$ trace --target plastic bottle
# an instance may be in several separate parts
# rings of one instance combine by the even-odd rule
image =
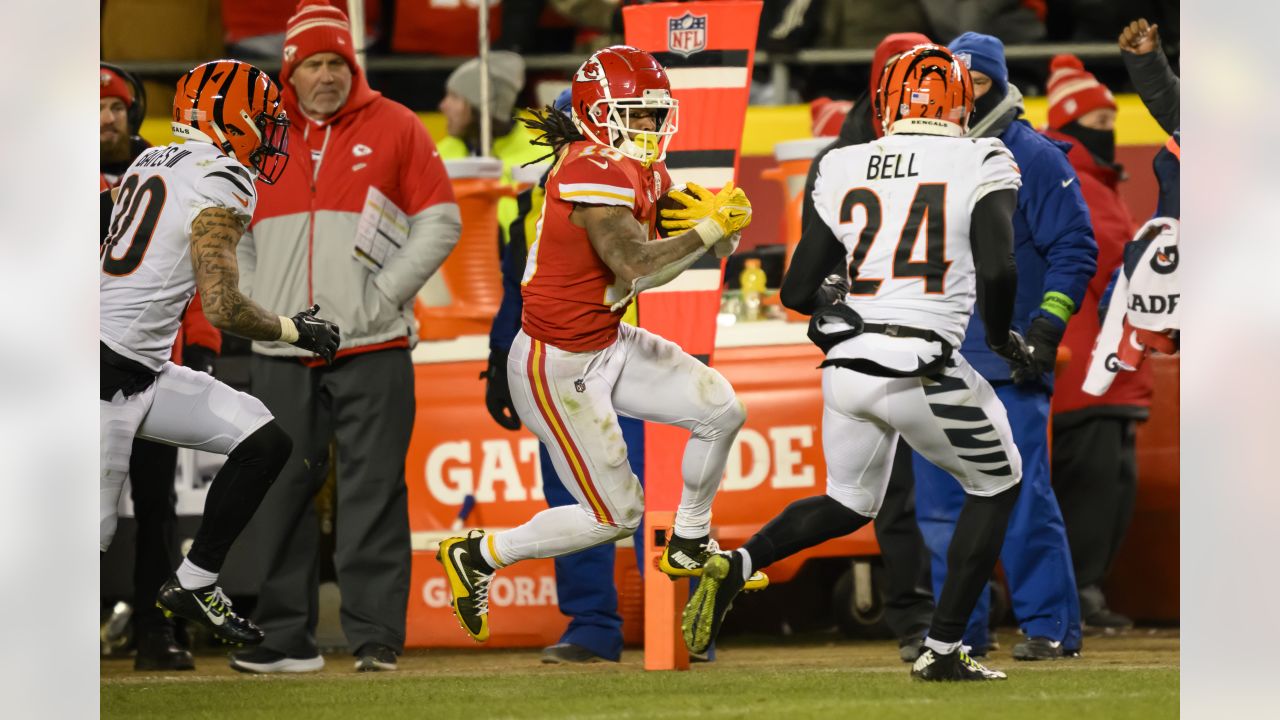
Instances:
[[[761,267],[761,260],[757,258],[749,258],[744,261],[744,268],[739,277],[746,321],[755,321],[760,319],[760,309],[766,287],[767,280],[765,271]]]

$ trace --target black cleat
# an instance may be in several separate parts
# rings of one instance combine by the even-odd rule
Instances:
[[[441,542],[436,557],[444,567],[451,594],[454,613],[465,632],[478,643],[485,643],[489,638],[488,613],[488,591],[495,572],[483,559],[479,544],[486,538],[484,531],[473,531],[466,537],[452,537]]]
[[[181,671],[194,670],[194,661],[191,653],[177,642],[172,623],[166,621],[146,628],[141,631],[137,640],[137,651],[135,657],[134,669],[140,671]]]
[[[265,633],[251,621],[234,613],[231,602],[216,584],[193,590],[184,590],[174,574],[159,590],[156,605],[168,616],[177,616],[204,626],[223,642],[240,645],[256,645],[263,641]]]
[[[941,654],[925,647],[911,668],[911,676],[916,679],[928,681],[986,681],[1007,679],[1007,675],[1002,672],[989,669],[974,660],[960,649],[948,654]]]
[[[743,590],[745,584],[742,577],[743,560],[740,552],[714,554],[705,562],[700,583],[684,610],[682,618],[682,632],[688,650],[693,654],[704,654],[717,636],[723,620],[729,610],[736,595]]]

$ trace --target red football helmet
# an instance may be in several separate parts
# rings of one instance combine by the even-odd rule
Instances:
[[[670,83],[663,67],[649,53],[630,46],[618,45],[599,50],[586,60],[574,75],[571,92],[572,116],[575,126],[591,141],[616,148],[625,155],[646,163],[663,160],[670,140],[677,130],[678,101],[671,96]],[[635,110],[646,110],[655,112],[655,130],[636,132],[630,128],[630,113]]]
[[[973,109],[974,98],[971,76],[966,65],[954,57],[947,48],[932,44],[923,44],[906,51],[884,69],[881,75],[877,94],[879,110],[885,133],[902,132],[960,136],[968,129],[968,119]]]
[[[255,172],[263,183],[271,184],[278,180],[286,166],[289,122],[282,106],[280,92],[270,77],[252,65],[234,60],[217,60],[197,66],[179,79],[173,105],[172,133],[179,138],[211,143]]]

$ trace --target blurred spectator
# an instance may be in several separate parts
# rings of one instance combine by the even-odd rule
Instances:
[[[1022,460],[1022,489],[1005,537],[1001,559],[1009,585],[1013,612],[1026,639],[1012,648],[1015,660],[1051,659],[1078,652],[1082,643],[1077,589],[1063,519],[1050,482],[1047,434],[1056,354],[1068,321],[1081,304],[1088,284],[1096,271],[1097,248],[1077,176],[1065,156],[1069,147],[1040,135],[1022,118],[1021,94],[1009,83],[1002,42],[989,34],[965,33],[948,44],[951,50],[971,67],[976,105],[969,122],[969,136],[999,138],[1013,154],[1023,177],[1014,222],[1018,288],[1013,324],[1030,345],[1039,377],[1020,383],[1013,382],[1008,364],[985,347],[982,319],[972,316],[960,352],[994,388],[1005,407]],[[947,551],[965,495],[948,474],[915,455],[917,515],[923,535],[933,557],[932,578],[936,594],[945,579]],[[977,656],[989,648],[988,601],[983,595],[964,637]]]
[[[1126,68],[1148,110],[1166,132],[1172,134],[1180,125],[1179,109],[1180,83],[1178,76],[1174,74],[1161,47],[1158,26],[1149,24],[1145,19],[1139,19],[1124,27],[1118,41]]]
[[[478,55],[479,48],[478,39],[479,20],[477,10],[479,3],[473,0],[395,0],[393,27],[391,33],[391,50],[395,53],[470,57]],[[503,3],[490,2],[488,29],[491,47],[502,38],[503,30]]]
[[[227,53],[233,57],[246,59],[261,58],[280,58],[283,51],[286,24],[297,6],[297,0],[221,0],[220,5]],[[381,12],[382,0],[364,0],[365,48],[369,47],[377,38]],[[340,5],[345,10],[348,4],[345,0]]]
[[[1017,44],[1039,41],[1045,37],[1045,21],[1047,13],[1047,0],[919,0],[935,37],[953,37],[961,33],[972,31],[997,37],[1006,43]]]
[[[512,173],[513,169],[547,156],[547,150],[532,145],[532,137],[524,124],[516,121],[513,113],[516,101],[524,85],[524,61],[518,54],[505,51],[492,51],[489,56],[489,103],[492,132],[490,154],[503,162],[503,181],[513,185]],[[448,137],[439,144],[440,157],[447,160],[480,155],[480,60],[476,58],[455,69],[446,82],[446,94],[438,108],[445,118]],[[509,224],[517,217],[517,203],[514,197],[501,198],[498,204],[498,220],[504,246]]]
[[[415,414],[414,372],[409,350],[419,337],[412,301],[453,248],[460,234],[459,210],[433,141],[414,113],[370,90],[355,58],[345,15],[326,0],[303,0],[288,25],[281,77],[283,101],[292,123],[289,129],[290,162],[276,184],[258,183],[258,209],[238,251],[245,294],[272,307],[314,303],[342,328],[342,348],[332,366],[283,343],[254,343],[250,369],[252,393],[265,403],[294,442],[294,455],[254,518],[265,572],[255,614],[267,637],[261,646],[235,654],[231,666],[244,672],[301,672],[319,670],[325,664],[316,643],[320,530],[313,499],[328,473],[330,439],[336,443],[336,523],[334,563],[342,599],[341,624],[359,671],[393,670],[404,645],[411,553],[404,468]],[[362,214],[369,201],[392,204],[405,214],[408,227],[397,248],[381,258],[358,261],[353,246]]]
[[[1124,28],[1118,40],[1126,68],[1145,105],[1163,129],[1172,136],[1153,160],[1153,168],[1159,183],[1159,198],[1156,215],[1175,217],[1180,216],[1180,80],[1173,72],[1161,47],[1158,26],[1149,24],[1145,19],[1138,19]]]
[[[174,533],[175,524],[177,447],[135,438],[130,458],[129,477],[136,527],[135,537],[133,619],[136,647],[135,670],[194,670],[192,654],[176,639],[174,622],[159,611],[155,599],[161,586],[177,563]],[[100,73],[100,191],[116,187],[131,164],[150,144],[137,134],[146,110],[140,82],[121,69],[102,63]],[[197,292],[183,317],[172,356],[173,362],[212,374],[213,360],[221,346],[221,333],[207,321]],[[101,230],[103,241],[113,205],[108,196],[103,198]]]
[[[504,34],[493,47],[520,53],[562,53],[574,51],[589,51],[623,41],[622,0],[505,0],[502,4]]]
[[[933,615],[934,605],[930,581],[929,557],[915,518],[915,499],[910,446],[900,439],[883,503],[874,521],[876,535],[884,560],[887,577],[885,592],[885,620],[899,642],[900,658],[913,663],[919,654]],[[843,120],[837,138],[813,159],[806,181],[802,211],[802,228],[814,222],[821,222],[816,213],[812,196],[820,162],[827,153],[836,148],[870,142],[884,135],[883,128],[873,101],[884,67],[904,52],[917,45],[930,42],[929,38],[919,33],[895,33],[884,37],[876,47],[869,78],[869,88],[857,98]],[[826,112],[822,122],[829,126],[839,117],[837,105],[835,110]],[[842,266],[834,271],[844,276],[847,271]]]
[[[1057,381],[1053,409],[1053,482],[1067,530],[1080,597],[1081,615],[1087,627],[1111,631],[1132,627],[1132,620],[1109,610],[1101,586],[1129,525],[1137,490],[1136,423],[1147,419],[1153,391],[1149,364],[1140,365],[1137,372],[1118,374],[1107,393],[1099,397],[1082,392],[1082,385],[1100,326],[1098,303],[1112,275],[1122,262],[1123,250],[1136,229],[1117,188],[1124,175],[1115,162],[1115,128],[1117,109],[1112,95],[1074,56],[1060,55],[1051,62],[1047,137],[1071,144],[1068,159],[1076,170],[1089,211],[1098,250],[1098,268],[1086,291],[1079,311],[1068,326],[1063,341],[1072,357]]]

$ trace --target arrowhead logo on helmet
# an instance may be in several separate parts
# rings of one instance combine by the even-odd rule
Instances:
[[[651,54],[630,46],[621,45],[604,48],[592,55],[575,73],[571,89],[572,120],[576,128],[590,141],[615,148],[626,156],[647,164],[663,160],[671,138],[678,130],[677,118],[678,102],[671,94],[670,83],[665,70]],[[643,121],[651,118],[651,126]]]

